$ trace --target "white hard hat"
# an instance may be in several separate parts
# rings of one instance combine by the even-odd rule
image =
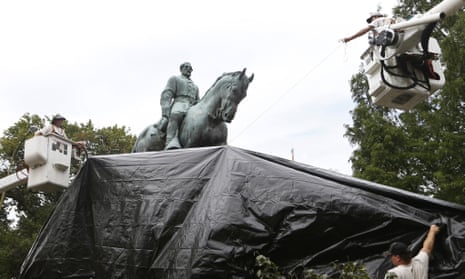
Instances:
[[[372,22],[372,18],[376,16],[385,17],[386,15],[379,12],[372,12],[368,15],[370,16],[366,19],[367,23],[371,23]]]

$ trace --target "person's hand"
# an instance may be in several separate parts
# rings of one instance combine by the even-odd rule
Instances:
[[[348,38],[343,38],[339,40],[340,42],[345,43],[349,42],[351,40]]]
[[[430,226],[430,232],[434,233],[435,235],[439,233],[440,229],[440,227],[438,225],[434,224]]]

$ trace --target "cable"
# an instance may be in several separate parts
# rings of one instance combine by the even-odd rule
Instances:
[[[337,51],[340,48],[341,44],[340,44],[330,52],[324,57],[323,57],[321,61],[314,66],[303,76],[298,80],[288,89],[282,94],[272,103],[264,110],[253,120],[243,129],[230,141],[232,142],[238,138],[240,136],[256,122],[267,112],[275,105],[287,95],[299,84],[304,80],[315,70]]]
[[[424,69],[420,69],[418,65],[414,64],[414,61],[410,61],[406,58],[409,58],[403,54],[397,57],[397,64],[392,66],[385,65],[385,60],[380,60],[381,66],[381,71],[380,73],[382,81],[387,85],[392,88],[400,90],[407,90],[413,88],[417,86],[424,88],[428,91],[431,89],[429,81],[427,74]],[[407,79],[411,79],[412,81],[411,85],[401,86],[397,86],[387,81],[385,75],[385,71],[392,76]],[[421,71],[423,75],[424,80],[419,79],[415,72],[416,69]],[[397,69],[404,70],[405,74],[404,75],[391,71]],[[381,51],[384,55],[384,53],[386,46],[382,46]],[[410,71],[408,67],[409,62],[412,68]],[[404,66],[400,65],[401,58]],[[423,57],[425,57],[427,53],[423,53]]]

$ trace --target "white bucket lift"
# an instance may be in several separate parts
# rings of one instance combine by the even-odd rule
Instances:
[[[87,154],[81,142],[74,142],[65,138],[51,134],[47,136],[35,136],[25,141],[24,154],[24,160],[28,167],[0,179],[0,194],[21,185],[27,184],[28,189],[35,191],[53,192],[67,188],[70,183],[70,170],[72,162],[81,162],[87,158]],[[78,146],[82,146],[80,149]]]
[[[363,53],[361,58],[364,62],[364,67],[369,85],[369,93],[374,103],[378,105],[405,110],[409,110],[445,86],[445,79],[442,66],[439,60],[441,53],[441,49],[436,39],[430,36],[436,22],[447,16],[451,15],[465,5],[465,0],[444,0],[424,14],[419,15],[407,21],[399,22],[386,27],[378,33],[375,44]]]
[[[397,55],[385,60],[374,57],[374,53],[367,52],[362,57],[365,63],[365,74],[368,80],[369,86],[369,93],[374,103],[378,105],[405,110],[409,110],[436,92],[443,87],[445,83],[445,79],[442,66],[437,58],[442,54],[436,39],[430,37],[429,42],[429,54],[433,59],[424,60],[424,56],[421,49]]]
[[[67,139],[53,135],[46,136],[36,136],[25,141],[25,153],[24,158],[25,162],[29,167],[29,173],[27,186],[29,190],[51,192],[67,188],[70,182],[70,174],[71,160],[73,152],[73,142]]]

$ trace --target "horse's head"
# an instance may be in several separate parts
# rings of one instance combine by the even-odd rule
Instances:
[[[253,81],[254,75],[253,73],[249,78],[246,74],[246,70],[245,67],[243,71],[234,72],[230,73],[226,73],[219,77],[215,83],[210,90],[217,91],[216,93],[210,92],[221,98],[218,103],[218,107],[214,111],[214,113],[210,113],[210,117],[227,122],[231,122],[235,115],[238,105],[246,96],[249,83]]]

